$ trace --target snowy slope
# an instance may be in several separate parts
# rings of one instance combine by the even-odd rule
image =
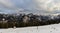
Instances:
[[[60,33],[60,24],[54,24],[52,25],[40,26],[39,25],[37,30],[37,26],[33,27],[30,27],[20,28],[12,29],[14,28],[4,29],[0,29],[0,33]]]

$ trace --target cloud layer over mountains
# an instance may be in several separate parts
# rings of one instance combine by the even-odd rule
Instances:
[[[0,13],[29,13],[42,14],[59,14],[60,12],[60,0],[0,0]]]

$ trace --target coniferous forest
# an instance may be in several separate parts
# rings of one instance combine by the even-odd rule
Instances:
[[[22,27],[35,26],[40,26],[53,24],[60,23],[60,15],[55,16],[47,15],[46,16],[42,15],[36,15],[31,13],[29,14],[0,14],[0,28],[13,28],[14,26],[18,28],[18,27]]]

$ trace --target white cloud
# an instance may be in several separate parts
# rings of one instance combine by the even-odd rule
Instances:
[[[60,0],[35,0],[36,3],[38,7],[41,7],[37,9],[41,9],[41,8],[45,10],[50,12],[51,10],[53,12],[55,10],[60,10]]]

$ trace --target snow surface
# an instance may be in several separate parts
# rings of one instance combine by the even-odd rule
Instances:
[[[19,28],[12,28],[4,29],[0,29],[0,33],[60,33],[60,24],[52,24],[52,25],[40,26],[39,25],[37,30],[37,26],[33,27],[29,27]]]

